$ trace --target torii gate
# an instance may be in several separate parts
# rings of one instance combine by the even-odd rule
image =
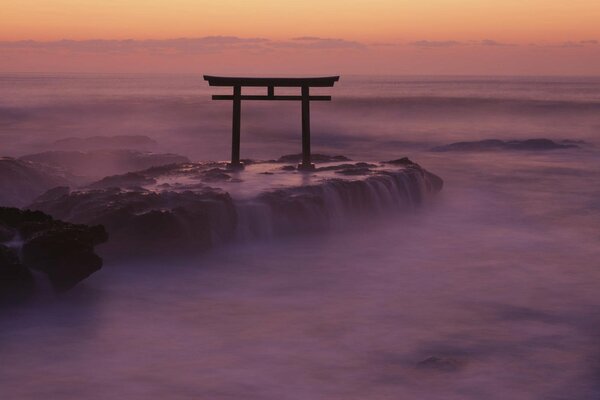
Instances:
[[[300,78],[267,78],[245,77],[221,77],[204,75],[204,79],[212,86],[233,86],[233,95],[213,95],[212,100],[233,100],[232,141],[232,152],[230,168],[244,168],[240,160],[240,141],[241,107],[241,100],[277,100],[302,101],[302,163],[297,166],[302,170],[312,170],[316,167],[311,162],[310,135],[310,101],[330,101],[332,96],[310,96],[309,87],[332,87],[339,80],[339,76]],[[301,95],[275,95],[274,87],[301,87]],[[253,87],[267,87],[267,95],[242,95],[242,86]]]

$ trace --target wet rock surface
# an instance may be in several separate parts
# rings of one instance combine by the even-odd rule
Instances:
[[[0,229],[3,233],[0,239],[0,285],[4,299],[20,294],[33,288],[33,278],[31,270],[40,271],[47,275],[54,288],[60,291],[69,289],[102,267],[102,259],[93,251],[96,245],[106,242],[108,238],[103,226],[90,226],[73,224],[57,220],[39,211],[22,210],[15,208],[0,207]]]
[[[582,143],[579,141],[565,140],[558,142],[547,139],[539,139],[517,140],[506,141],[495,139],[489,139],[487,140],[462,142],[458,142],[442,146],[434,147],[431,151],[438,152],[444,152],[455,151],[459,152],[480,151],[497,151],[501,150],[516,151],[540,151],[579,148]]]

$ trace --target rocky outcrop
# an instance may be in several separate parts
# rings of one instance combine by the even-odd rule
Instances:
[[[352,162],[328,163],[307,174],[298,172],[294,167],[283,171],[279,163],[254,161],[241,171],[233,172],[226,169],[224,163],[188,163],[167,165],[127,174],[108,177],[94,183],[87,188],[74,191],[63,188],[53,189],[36,200],[30,207],[43,211],[55,217],[76,223],[105,225],[112,239],[103,249],[120,254],[133,252],[137,255],[176,254],[202,251],[235,237],[250,238],[323,230],[350,222],[361,216],[388,215],[395,211],[411,210],[442,189],[443,181],[407,158],[380,163]],[[233,198],[227,192],[236,194]]]
[[[573,141],[566,140],[559,143],[548,139],[539,139],[517,140],[506,141],[495,139],[487,139],[489,140],[476,141],[458,142],[433,148],[432,151],[437,152],[460,151],[458,152],[479,151],[497,151],[501,150],[518,151],[543,151],[565,149],[581,147]]]
[[[31,205],[32,209],[41,210],[55,217],[77,223],[105,226],[111,237],[105,250],[120,255],[128,255],[179,254],[183,252],[196,252],[205,250],[232,237],[236,226],[236,212],[231,198],[227,193],[209,188],[194,192],[190,191],[151,191],[142,189],[126,190],[118,188],[57,193],[54,197],[47,195]]]
[[[94,251],[95,246],[107,241],[107,234],[102,226],[90,226],[67,223],[53,218],[39,211],[22,210],[15,208],[0,207],[0,289],[5,299],[32,289],[33,285],[33,276],[30,270],[37,270],[46,274],[54,288],[60,291],[69,289],[101,268],[102,260]]]
[[[57,169],[45,167],[38,163],[6,157],[0,157],[0,206],[11,206],[18,207],[29,203],[38,196],[55,186],[68,185],[70,182],[65,175],[60,173]]]
[[[153,167],[171,164],[183,163],[190,162],[187,157],[174,154],[166,154],[143,152],[132,150],[96,150],[87,152],[73,151],[50,151],[23,156],[20,159],[24,161],[30,161],[62,169],[75,176],[96,178],[121,173],[142,170]]]

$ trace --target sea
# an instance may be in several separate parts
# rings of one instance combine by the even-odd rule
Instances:
[[[271,399],[275,400],[394,399],[600,399],[600,77],[379,76],[342,76],[336,87],[315,89],[313,93],[332,95],[332,101],[311,103],[313,153],[345,155],[355,160],[378,161],[408,157],[444,180],[444,190],[429,204],[416,211],[347,224],[343,229],[230,243],[188,259],[124,261],[107,259],[103,268],[69,292],[58,295],[47,293],[28,304],[0,309],[0,399]],[[54,141],[71,137],[144,135],[158,142],[154,151],[177,153],[196,161],[229,159],[231,138],[231,102],[211,100],[211,94],[227,94],[230,89],[209,87],[200,73],[180,75],[106,74],[0,74],[0,156],[16,157],[46,150]],[[243,102],[242,109],[241,158],[270,159],[301,152],[301,122],[298,102]],[[460,141],[536,139],[568,140],[578,147],[543,151],[430,151],[434,147]],[[256,94],[266,90],[257,87],[245,93]],[[294,89],[278,89],[280,94],[292,94]]]

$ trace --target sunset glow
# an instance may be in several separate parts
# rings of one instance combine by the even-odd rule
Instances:
[[[317,70],[332,70],[353,73],[438,73],[438,63],[450,64],[447,73],[472,74],[595,74],[600,66],[600,2],[585,0],[570,1],[544,0],[517,1],[433,0],[425,3],[404,0],[356,1],[237,1],[227,0],[215,2],[186,0],[118,1],[29,0],[4,4],[0,21],[0,49],[6,61],[0,66],[1,71],[139,71],[196,71],[196,64],[232,72],[236,69],[227,61],[230,50],[252,70],[270,72],[274,59],[278,64],[276,70],[282,72],[310,72],[308,65]],[[219,46],[205,44],[217,37]]]

